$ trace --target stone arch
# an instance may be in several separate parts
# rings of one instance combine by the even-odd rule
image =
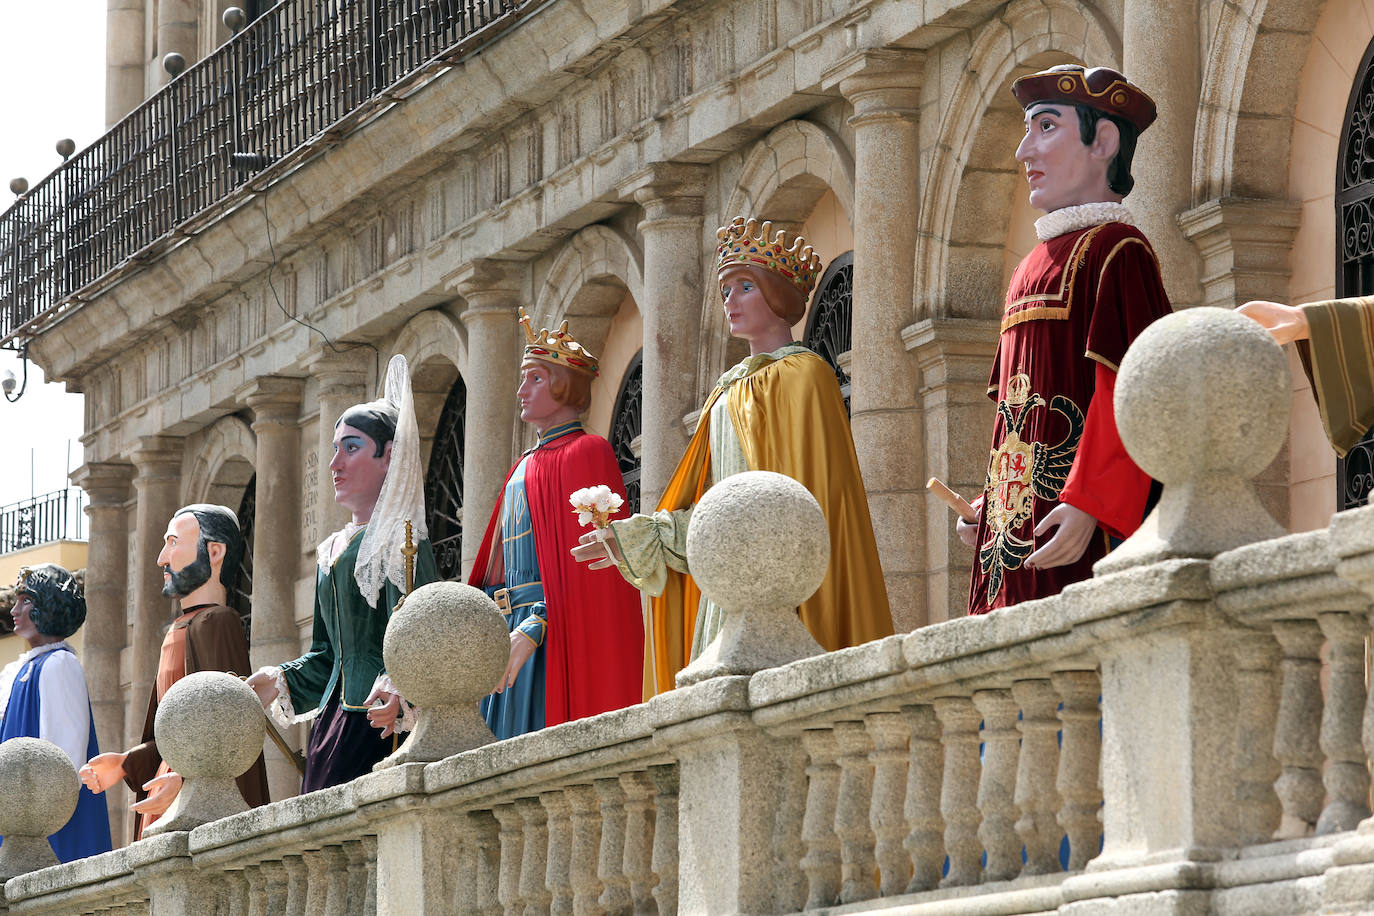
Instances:
[[[182,504],[205,502],[226,505],[236,510],[244,494],[244,489],[255,474],[256,437],[248,423],[236,416],[225,416],[207,428],[202,448],[195,457],[182,489]]]
[[[572,236],[558,253],[536,298],[534,326],[555,328],[565,318],[576,326],[576,336],[592,353],[602,353],[614,317],[627,291],[637,304],[643,301],[643,253],[635,242],[606,225],[598,224],[586,227]]]
[[[794,230],[801,226],[826,191],[833,192],[846,219],[853,224],[854,162],[852,154],[838,135],[818,124],[803,120],[791,120],[781,123],[750,149],[721,214],[725,220],[741,214],[774,221],[776,225]],[[739,343],[731,340],[714,281],[714,264],[708,256],[703,286],[698,381],[703,390],[744,353]]]
[[[418,313],[404,325],[397,336],[387,360],[398,354],[404,355],[409,365],[417,422],[420,431],[422,460],[427,468],[435,430],[443,405],[457,378],[465,374],[468,358],[465,336],[455,319],[441,309],[431,309]]]
[[[1006,243],[1006,213],[1011,211],[1020,176],[1013,155],[1022,130],[1022,113],[1007,89],[1016,76],[1059,63],[1090,61],[1119,67],[1122,55],[1121,38],[1097,11],[1071,0],[1014,0],[998,18],[990,20],[973,39],[967,63],[942,108],[943,113],[922,184],[916,260],[916,316],[990,317],[999,313],[1002,297],[1003,255]]]
[[[1275,78],[1275,74],[1291,75],[1301,72],[1317,21],[1326,3],[1307,0],[1241,0],[1222,6],[1204,67],[1194,146],[1192,190],[1194,204],[1228,196],[1282,200],[1286,198],[1294,112],[1302,81],[1291,78]]]

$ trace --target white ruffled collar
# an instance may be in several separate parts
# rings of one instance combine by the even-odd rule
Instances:
[[[17,660],[21,668],[30,661],[47,653],[63,649],[71,649],[66,640],[60,640],[54,643],[51,643],[32,648],[23,653]]]
[[[1122,203],[1103,201],[1065,207],[1051,212],[1035,221],[1035,231],[1041,241],[1047,241],[1067,233],[1109,222],[1118,222],[1134,226],[1135,220],[1129,209]]]

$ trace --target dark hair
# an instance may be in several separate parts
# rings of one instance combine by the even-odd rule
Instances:
[[[204,545],[208,542],[222,543],[226,548],[220,573],[220,581],[228,590],[233,587],[237,578],[245,547],[242,534],[236,514],[226,506],[211,504],[192,504],[177,510],[173,518],[189,513],[195,517],[200,529],[198,552],[205,550],[208,557],[208,549]]]
[[[373,457],[382,458],[385,445],[394,439],[398,418],[397,412],[385,401],[376,401],[351,406],[343,412],[335,423],[336,430],[340,425],[349,425],[361,431],[374,441],[376,450]]]
[[[28,595],[33,602],[29,614],[30,620],[39,634],[65,639],[74,634],[85,620],[87,609],[83,590],[69,571],[55,564],[48,563],[21,569],[20,580],[15,590],[16,595]]]
[[[1134,180],[1130,173],[1131,166],[1139,134],[1135,127],[1125,120],[1098,109],[1083,105],[1075,105],[1078,115],[1081,140],[1086,145],[1091,145],[1096,138],[1099,121],[1107,119],[1116,125],[1120,138],[1118,153],[1109,164],[1107,174],[1108,186],[1115,193],[1125,196],[1133,189]]]

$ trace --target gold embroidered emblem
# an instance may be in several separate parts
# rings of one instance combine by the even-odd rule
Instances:
[[[1048,500],[1057,499],[1065,484],[1084,428],[1084,412],[1066,396],[1055,396],[1049,403],[1049,409],[1064,415],[1070,427],[1063,441],[1054,446],[1022,440],[1022,431],[1032,411],[1046,406],[1045,398],[1032,391],[1029,376],[1018,372],[1008,380],[1006,395],[996,408],[1005,421],[1004,440],[991,451],[985,487],[985,508],[987,536],[979,551],[980,566],[987,579],[987,599],[990,606],[1001,590],[1005,570],[1019,568],[1034,549],[1033,539],[1019,537],[1016,533],[1032,519],[1035,496]]]

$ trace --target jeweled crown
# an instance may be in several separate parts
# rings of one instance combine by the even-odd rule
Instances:
[[[1031,392],[1031,384],[1029,376],[1023,373],[1016,373],[1008,380],[1005,399],[1009,406],[1023,406],[1028,402]]]
[[[599,364],[597,359],[572,337],[568,329],[568,323],[565,319],[557,331],[551,331],[544,327],[536,334],[532,327],[531,320],[521,307],[519,321],[525,332],[527,343],[524,349],[524,358],[542,360],[555,365],[565,366],[575,371],[594,377],[598,376]]]
[[[820,257],[799,233],[788,245],[786,230],[780,230],[773,234],[771,221],[746,220],[742,215],[717,231],[719,241],[717,273],[729,266],[743,264],[761,267],[779,274],[795,284],[804,296],[809,296],[820,272]]]

